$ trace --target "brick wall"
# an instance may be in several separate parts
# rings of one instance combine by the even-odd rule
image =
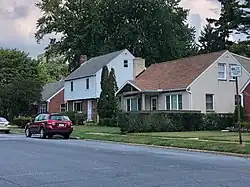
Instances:
[[[248,84],[248,85],[243,92],[243,104],[245,112],[245,114],[247,118],[247,119],[250,123],[250,84]]]
[[[61,104],[64,104],[64,89],[60,92],[50,100],[49,107],[49,112],[52,113],[56,113],[61,112]]]

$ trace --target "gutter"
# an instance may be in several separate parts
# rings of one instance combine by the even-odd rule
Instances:
[[[140,92],[142,93],[156,93],[169,92],[182,91],[186,91],[186,88],[179,88],[177,89],[169,89],[165,90],[161,89],[155,90],[144,90]]]
[[[78,78],[65,79],[65,83],[67,81],[71,81],[85,78],[92,77],[96,76],[96,74],[92,74],[94,75],[85,76],[77,77]]]

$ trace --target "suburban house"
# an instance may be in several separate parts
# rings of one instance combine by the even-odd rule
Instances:
[[[127,80],[135,79],[135,76],[145,70],[145,60],[140,58],[136,58],[126,49],[122,50],[99,56],[91,58],[87,61],[86,56],[81,56],[80,63],[80,67],[70,74],[65,80],[64,100],[67,105],[67,111],[76,111],[85,115],[88,121],[96,120],[97,112],[97,100],[99,97],[101,92],[101,88],[100,84],[101,80],[101,74],[103,66],[107,65],[108,69],[114,68],[118,87],[122,86]]]
[[[242,65],[242,76],[238,78],[239,86],[240,90],[244,89],[249,91],[240,95],[244,96],[248,93],[250,94],[250,86],[248,87],[250,75],[246,65],[246,63],[250,69],[250,61],[244,57],[230,53],[230,51],[223,51],[200,55],[161,63],[153,64],[133,80],[129,80],[120,87],[116,94],[120,97],[121,107],[126,111],[149,110],[198,110],[204,113],[208,112],[225,113],[230,113],[234,111],[235,107],[236,91],[235,78],[230,76],[230,66],[233,65]],[[245,65],[241,64],[244,59]],[[241,100],[242,105],[244,106],[242,98]],[[248,104],[250,99],[248,98]]]
[[[49,113],[65,112],[66,110],[66,106],[64,103],[64,80],[59,80],[61,81],[50,83],[48,83],[44,85],[42,93],[41,92],[42,97],[41,101],[38,106],[38,111],[36,112],[40,113],[51,112]]]

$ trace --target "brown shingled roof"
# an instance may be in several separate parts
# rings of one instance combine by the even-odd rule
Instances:
[[[165,90],[184,89],[190,84],[203,72],[215,61],[226,51],[217,52],[190,57],[171,61],[161,63],[153,64],[144,72],[131,82],[132,83],[143,91],[148,90],[156,90],[161,89]]]

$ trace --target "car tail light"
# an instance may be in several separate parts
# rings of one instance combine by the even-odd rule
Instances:
[[[56,122],[50,121],[49,120],[47,124],[49,125],[53,125],[54,127],[55,123]]]

